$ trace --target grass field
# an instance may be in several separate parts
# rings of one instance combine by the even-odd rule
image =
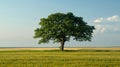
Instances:
[[[95,50],[89,49],[83,49],[79,50],[68,50],[61,52],[63,51],[55,50],[15,50],[11,51],[7,50],[0,51],[0,67],[120,67],[120,50],[104,50],[106,49],[99,50],[93,49]]]

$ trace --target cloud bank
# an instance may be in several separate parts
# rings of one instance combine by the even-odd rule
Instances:
[[[115,15],[107,18],[106,19],[107,21],[114,22],[118,22],[119,20],[119,16]]]
[[[110,31],[115,31],[113,32],[118,31],[120,31],[120,22],[119,24],[120,20],[120,19],[118,15],[112,15],[114,16],[107,17],[105,18],[101,17],[94,20],[93,21],[95,25],[95,29],[96,27],[95,33],[104,33],[104,32],[109,30]],[[111,24],[107,24],[110,22],[111,22]],[[105,24],[104,25],[104,23],[105,23]]]
[[[104,18],[99,18],[97,19],[96,19],[92,22],[97,23],[103,22]]]
[[[101,17],[102,18],[98,18],[93,21],[95,23],[108,22],[116,22],[120,21],[120,20],[118,15],[113,15],[113,16],[105,18]]]

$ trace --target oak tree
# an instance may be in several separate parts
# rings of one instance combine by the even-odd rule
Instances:
[[[65,14],[63,13],[55,13],[50,15],[46,18],[41,18],[39,23],[40,27],[40,28],[35,29],[35,33],[34,38],[39,38],[39,44],[44,43],[48,43],[51,39],[54,43],[58,42],[61,43],[60,50],[64,51],[62,50],[64,50],[64,46],[65,42],[70,40],[71,36],[73,39],[73,40],[80,41],[91,41],[93,30],[95,29],[94,26],[91,26],[86,23],[83,19],[82,17],[75,16],[73,13],[69,12]]]

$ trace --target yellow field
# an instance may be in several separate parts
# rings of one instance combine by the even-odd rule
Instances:
[[[0,67],[120,67],[120,49],[118,48],[65,48],[65,51],[59,51],[59,48],[1,48],[0,51]]]

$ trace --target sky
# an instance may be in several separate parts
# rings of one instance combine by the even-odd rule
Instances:
[[[33,38],[34,34],[34,30],[39,27],[41,27],[37,24],[40,22],[40,18],[46,18],[48,15],[59,12],[64,13],[71,12],[76,16],[83,17],[83,20],[89,24],[87,25],[90,25],[95,26],[96,30],[94,30],[93,37],[91,42],[83,42],[73,41],[72,39],[68,42],[65,43],[65,47],[116,47],[120,46],[120,4],[120,0],[0,0],[0,47],[58,47],[60,46],[59,43],[52,43],[52,42],[39,45],[38,43],[39,39],[35,39]]]

